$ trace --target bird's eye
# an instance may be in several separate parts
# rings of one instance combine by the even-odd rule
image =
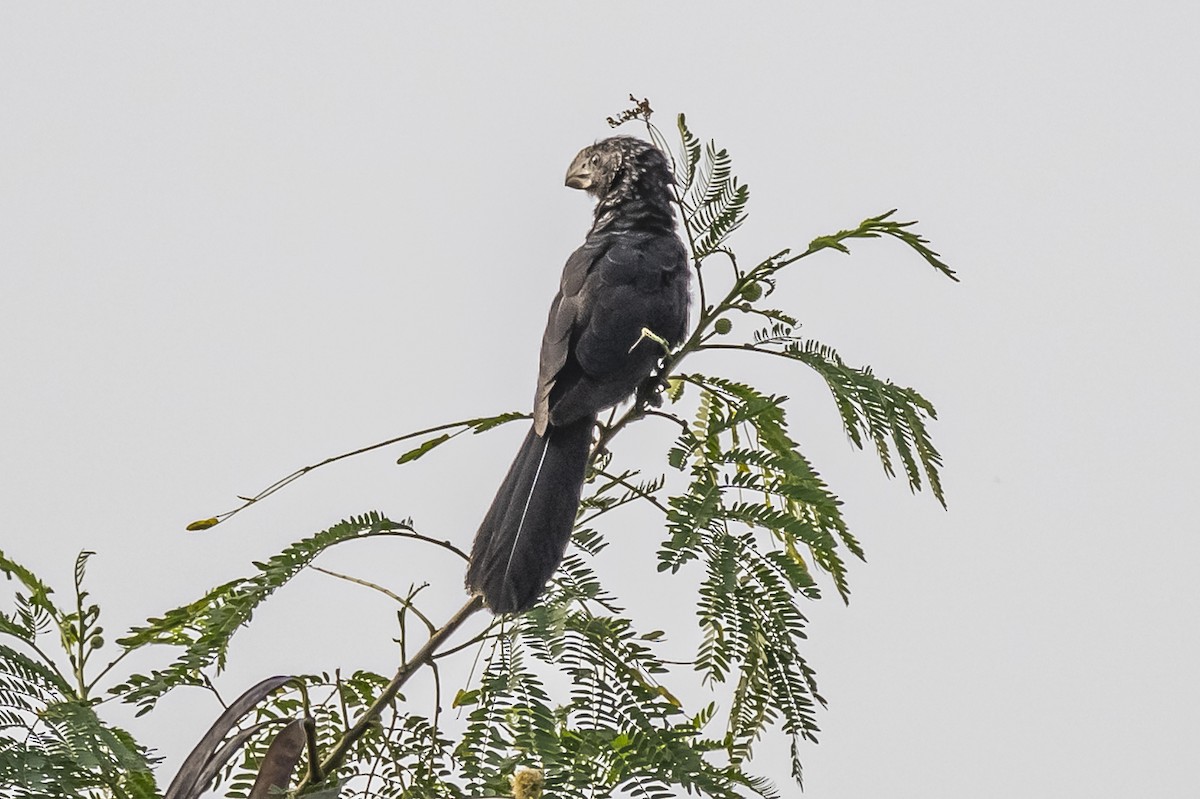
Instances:
[[[600,162],[600,158],[598,154],[594,154],[591,159],[591,164],[594,166],[598,166]]]

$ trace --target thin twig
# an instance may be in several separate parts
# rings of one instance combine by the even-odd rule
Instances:
[[[371,784],[374,779],[387,751],[386,747],[381,747],[379,753],[372,762],[370,772],[368,773],[366,783],[362,790],[361,795],[365,797],[370,797],[374,795],[370,790]],[[400,715],[396,713],[393,713],[386,733],[383,740],[390,740],[399,721]]]
[[[386,447],[407,440],[455,428],[462,428],[452,435],[458,435],[474,428],[479,423],[487,420],[492,417],[479,417],[438,425],[408,433],[337,455],[329,457],[317,463],[305,466],[274,482],[253,496],[239,498],[243,499],[243,504],[231,510],[218,514],[214,518],[219,522],[223,522],[252,505],[270,496],[296,480],[315,470],[327,465],[352,457]],[[512,418],[530,418],[527,413]]]
[[[465,561],[469,561],[469,557],[465,552],[446,540],[437,539],[417,533],[414,530],[387,530],[374,533],[371,535],[386,536],[392,535],[400,537],[409,538],[438,546],[456,555],[461,559]]]
[[[350,722],[348,708],[343,690],[341,672],[340,667],[335,670],[335,693],[339,701],[343,726],[350,727]]]
[[[789,360],[793,363],[800,364],[804,364],[804,362],[785,351],[768,349],[749,343],[744,344],[704,344],[698,347],[696,351],[715,350],[734,350],[738,351],[759,353],[782,358]]]
[[[77,648],[77,655],[73,658],[74,664],[74,672],[79,692],[79,700],[86,702],[88,698],[88,691],[84,673],[87,658],[85,620],[83,601],[83,594],[79,577],[79,571],[77,570],[74,584],[77,608],[76,619],[77,627],[75,633]]]
[[[434,753],[434,746],[440,733],[439,726],[441,710],[442,690],[439,668],[432,657],[429,663],[432,672],[434,683],[434,707],[431,722],[431,737],[426,768],[428,773],[434,773],[433,763]]]
[[[379,592],[392,599],[414,613],[426,626],[431,634],[436,631],[436,627],[423,612],[418,609],[410,598],[405,598],[386,588],[375,583],[331,570],[320,566],[309,564],[309,568],[327,575],[366,587]]]
[[[482,597],[474,594],[443,626],[435,631],[417,653],[400,667],[388,685],[356,721],[352,727],[345,732],[320,764],[324,774],[330,774],[338,769],[350,749],[368,730],[395,698],[400,689],[421,666],[431,662],[433,653],[472,615],[484,607]],[[306,777],[297,788],[297,793],[312,783]]]
[[[432,656],[432,659],[437,660],[451,655],[485,641],[491,638],[495,638],[503,634],[502,632],[490,633],[495,624],[488,626],[485,630],[462,644],[456,646],[442,651]]]
[[[69,682],[63,675],[54,660],[49,657],[44,650],[39,647],[34,640],[25,640],[24,643],[41,658],[50,669],[64,682]]]
[[[656,497],[624,479],[620,476],[601,470],[597,470],[597,474],[609,480],[613,483],[623,486],[639,497],[648,501],[664,513],[669,513],[669,509],[659,501]]]
[[[702,270],[702,260],[695,257],[697,250],[696,243],[689,224],[689,219],[676,183],[673,179],[670,183],[670,189],[680,213],[683,231],[687,239],[689,251],[692,255],[692,259],[695,267],[700,306],[702,315],[706,307],[706,292]],[[660,131],[646,118],[646,124],[652,138],[665,140]],[[674,158],[670,155],[670,160],[674,165]]]
[[[210,691],[215,697],[222,708],[227,709],[228,705],[223,699],[215,686],[211,681],[207,674],[201,671],[199,675],[203,682],[201,687],[203,687]]]
[[[676,415],[666,412],[648,408],[644,410],[644,416],[654,416],[666,419],[676,423],[686,432],[690,430],[688,423]]]
[[[126,649],[103,668],[95,678],[88,684],[87,689],[89,693],[100,681],[108,673],[129,654],[135,650],[131,649]],[[108,701],[106,699],[100,701]]]

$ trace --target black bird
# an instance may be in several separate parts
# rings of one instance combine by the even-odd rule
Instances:
[[[677,347],[686,335],[689,295],[689,268],[685,247],[676,233],[671,189],[673,178],[666,156],[653,145],[633,137],[610,137],[582,150],[570,164],[565,185],[583,190],[597,198],[593,224],[583,244],[568,258],[542,341],[533,423],[475,537],[465,584],[472,592],[482,594],[493,613],[521,612],[534,604],[561,561],[570,538],[579,504],[598,412],[621,402],[657,376],[652,375],[665,350],[646,331]]]

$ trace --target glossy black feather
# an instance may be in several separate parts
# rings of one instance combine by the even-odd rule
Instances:
[[[570,537],[579,503],[591,442],[595,417],[588,417],[566,426],[553,428],[540,437],[531,427],[481,526],[473,547],[466,583],[484,596],[490,609],[496,613],[521,611],[533,605],[561,561]]]

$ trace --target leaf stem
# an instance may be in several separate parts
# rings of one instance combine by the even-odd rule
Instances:
[[[86,639],[87,631],[85,622],[83,602],[84,594],[82,590],[79,559],[76,563],[74,584],[76,603],[76,619],[73,632],[76,639],[75,644],[77,652],[74,665],[74,674],[78,688],[80,701],[86,703],[88,690],[84,674],[84,669],[87,659]],[[79,558],[86,560],[85,556],[82,552]]]
[[[315,470],[342,460],[383,448],[404,441],[433,433],[459,428],[456,434],[474,428],[478,431],[479,425],[500,417],[479,417],[434,426],[408,433],[333,456],[301,468],[277,480],[253,496],[239,498],[243,499],[243,504],[233,509],[216,515],[217,523],[225,521],[254,504],[274,494],[288,485]],[[503,414],[512,417],[508,421],[520,418],[530,418],[529,414],[514,414]],[[209,524],[204,529],[213,525]]]
[[[615,475],[603,470],[597,470],[596,473],[600,476],[626,488],[636,496],[646,500],[664,513],[669,513],[669,509],[664,505],[652,494],[644,491],[634,484],[627,481],[619,475]],[[600,515],[595,513],[591,518]]]
[[[100,681],[106,675],[129,654],[134,650],[131,649],[125,649],[102,669],[99,674],[88,683],[87,690],[90,693]],[[100,701],[107,701],[106,699]]]
[[[387,588],[367,580],[338,572],[322,567],[310,564],[308,568],[342,580],[363,586],[379,592],[392,599],[414,613],[426,626],[431,635],[436,631],[436,627],[423,612],[418,609],[412,601],[399,595]]]

